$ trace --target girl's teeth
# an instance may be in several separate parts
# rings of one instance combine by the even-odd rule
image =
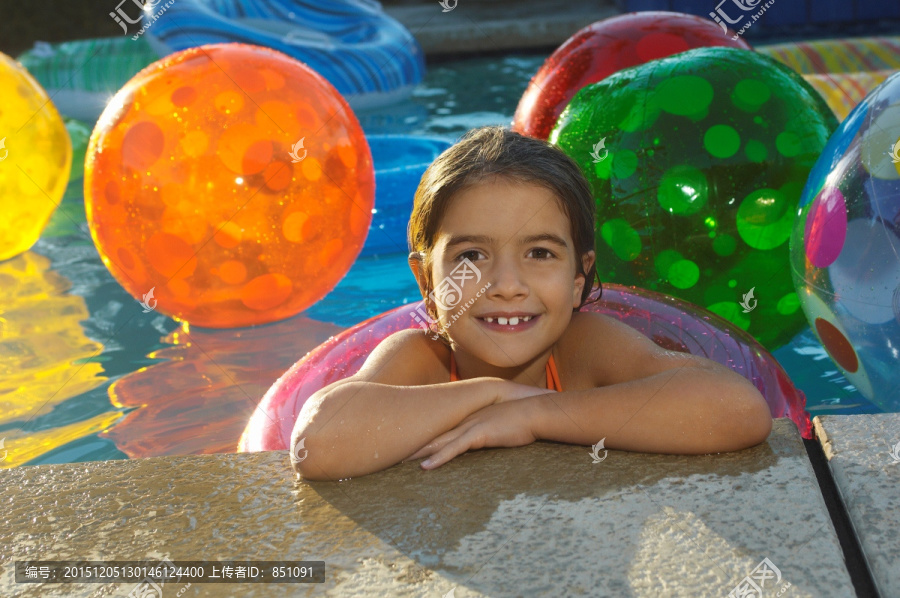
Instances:
[[[517,325],[520,321],[525,322],[529,321],[532,316],[526,316],[522,317],[513,317],[509,318],[501,317],[496,318],[498,323],[502,325]],[[490,323],[494,322],[494,318],[490,317],[486,317],[485,321]]]

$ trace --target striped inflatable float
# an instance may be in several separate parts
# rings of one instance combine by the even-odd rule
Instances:
[[[839,121],[843,121],[865,96],[895,72],[890,69],[870,72],[819,74],[803,74],[803,78],[825,99]]]
[[[866,95],[900,67],[900,37],[870,37],[803,42],[796,42],[756,47],[757,51],[783,63],[802,75],[820,94],[826,101],[839,120],[843,121]]]
[[[900,69],[900,37],[869,37],[787,43],[756,47],[757,51],[780,61],[799,73],[849,73],[869,71],[894,70]]]
[[[330,0],[326,2],[307,0],[179,0],[169,2],[162,13],[159,5],[145,7],[146,35],[159,56],[206,44],[236,42],[265,46],[282,52],[306,64],[323,76],[342,94],[355,111],[390,104],[405,98],[424,75],[424,55],[418,42],[406,28],[383,12],[379,3],[373,0]]]

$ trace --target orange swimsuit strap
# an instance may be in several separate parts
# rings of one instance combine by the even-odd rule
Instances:
[[[559,376],[555,362],[552,353],[546,365],[547,388],[558,392],[562,392],[562,389]],[[450,382],[459,380],[453,351],[451,349],[450,356]]]
[[[547,375],[547,388],[558,392],[562,392],[562,386],[553,355],[551,354],[546,365]]]

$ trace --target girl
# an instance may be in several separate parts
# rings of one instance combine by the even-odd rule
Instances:
[[[627,325],[597,313],[579,311],[591,293],[596,275],[594,260],[594,201],[587,182],[574,161],[550,144],[497,127],[474,129],[435,160],[425,173],[416,193],[408,233],[412,253],[408,257],[433,323],[431,332],[415,328],[395,333],[378,345],[357,374],[321,389],[305,402],[293,430],[292,446],[303,447],[305,458],[293,464],[305,480],[331,480],[377,472],[403,461],[428,457],[420,466],[431,470],[472,449],[524,446],[540,439],[589,446],[605,440],[605,448],[646,452],[697,454],[739,450],[764,442],[773,425],[766,401],[749,381],[725,367],[704,358],[664,350]]]

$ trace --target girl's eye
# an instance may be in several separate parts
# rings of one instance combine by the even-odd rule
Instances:
[[[457,256],[454,260],[456,262],[460,262],[467,257],[468,257],[470,261],[475,261],[476,258],[472,256],[483,255],[477,250],[469,250],[464,252]]]
[[[554,253],[545,248],[538,247],[531,250],[531,253],[536,253],[535,258],[542,261],[556,257]],[[455,262],[459,262],[468,257],[469,261],[476,261],[478,256],[484,256],[481,252],[473,249],[463,252],[454,259]]]

